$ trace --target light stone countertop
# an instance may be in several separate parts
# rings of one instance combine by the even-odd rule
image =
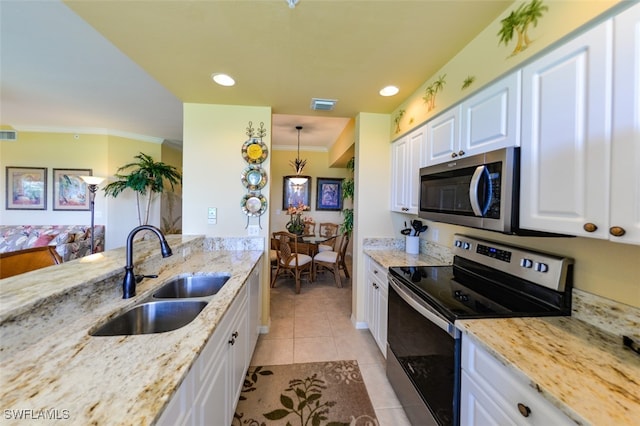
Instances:
[[[546,318],[523,318],[466,320],[456,321],[456,326],[465,333],[472,336],[487,350],[516,375],[520,377],[578,424],[607,425],[638,425],[640,421],[640,356],[623,346],[619,338],[600,331],[595,327],[571,317],[550,317]]]
[[[135,298],[123,300],[121,286],[125,257],[123,248],[95,255],[93,261],[74,261],[46,271],[35,271],[16,278],[0,280],[1,307],[0,312],[0,424],[32,424],[34,420],[17,422],[6,410],[34,410],[32,416],[48,410],[62,420],[51,422],[38,419],[38,424],[60,423],[78,425],[152,424],[158,418],[262,255],[262,251],[201,251],[202,238],[170,236],[168,240],[175,255],[166,259],[160,258],[157,240],[135,242],[136,273],[159,273],[157,279],[146,279],[139,284]],[[232,276],[223,288],[191,323],[175,331],[146,335],[103,337],[93,337],[87,334],[99,324],[145,299],[158,287],[176,275],[226,271]],[[34,283],[41,285],[35,293],[32,288]]]
[[[620,338],[573,317],[551,317],[547,318],[522,318],[463,320],[455,322],[457,327],[474,338],[502,363],[578,424],[607,425],[638,425],[640,421],[640,356],[623,346]],[[363,252],[384,267],[397,266],[429,266],[448,265],[447,257],[436,250],[433,257],[424,254],[414,255],[406,254],[403,250],[371,248]],[[604,321],[606,317],[601,313],[594,313],[594,307],[600,304],[593,301],[594,305],[584,308]]]
[[[365,249],[364,253],[372,258],[372,259],[385,268],[388,268],[394,266],[441,266],[450,264],[443,260],[424,254],[407,254],[404,250],[384,249]]]

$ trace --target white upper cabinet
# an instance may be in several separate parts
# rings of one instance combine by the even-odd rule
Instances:
[[[609,155],[610,131],[608,116],[611,104],[612,22],[606,21],[523,68],[523,88],[520,201],[521,208],[520,223],[521,228],[575,235],[585,235],[594,228],[589,235],[601,238],[608,238]]]
[[[462,103],[461,139],[460,148],[457,155],[474,155],[495,150],[500,148],[520,146],[521,79],[521,71],[519,70],[499,80],[468,99]]]
[[[419,193],[419,172],[424,155],[425,143],[425,127],[422,126],[392,144],[392,179],[391,210],[403,213],[418,215]]]
[[[614,61],[612,158],[611,181],[610,240],[615,241],[640,244],[640,4],[637,4],[614,19],[615,32]],[[616,236],[620,231],[624,231],[624,235]]]
[[[460,150],[460,116],[461,106],[459,105],[446,111],[430,121],[426,125],[426,135],[427,139],[425,165],[433,165],[449,161],[453,158],[457,157]]]
[[[521,76],[519,69],[483,89],[460,104],[446,111],[427,123],[426,156],[423,161],[424,165],[431,165],[443,163],[461,157],[479,154],[505,147],[518,146],[520,142]]]
[[[636,4],[615,17],[599,25],[524,68],[523,73],[523,121],[522,125],[520,223],[522,228],[604,239],[640,245],[640,5]]]

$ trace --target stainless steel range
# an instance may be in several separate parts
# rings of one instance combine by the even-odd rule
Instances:
[[[533,316],[565,316],[571,314],[571,300],[573,260],[567,258],[457,234],[454,238],[454,262],[452,266],[429,267],[389,267],[388,347],[387,354],[387,375],[412,425],[459,425],[460,371],[460,333],[454,326],[455,320],[464,319]]]

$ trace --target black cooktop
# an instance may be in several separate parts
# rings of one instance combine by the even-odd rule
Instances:
[[[566,293],[549,290],[499,271],[456,258],[453,266],[407,267],[389,267],[389,273],[436,310],[451,322],[457,319],[489,318],[528,316],[547,316],[570,315],[570,296],[568,303]]]

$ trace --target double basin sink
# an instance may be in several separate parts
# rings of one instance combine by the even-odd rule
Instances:
[[[137,305],[112,319],[89,334],[93,336],[104,336],[133,335],[159,333],[175,330],[188,324],[202,311],[207,304],[210,297],[218,293],[231,276],[225,273],[183,276],[175,278],[166,283],[153,293],[150,301]]]

